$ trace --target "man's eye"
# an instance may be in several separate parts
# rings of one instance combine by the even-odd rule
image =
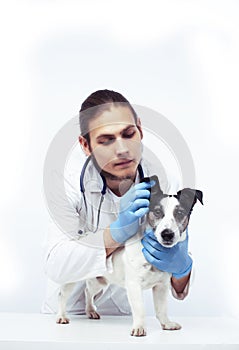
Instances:
[[[108,139],[104,139],[99,141],[98,143],[102,145],[108,145],[112,143],[113,143],[114,139],[115,138],[110,138]]]
[[[135,131],[128,132],[123,135],[125,138],[132,138],[135,134],[136,131],[134,130]]]

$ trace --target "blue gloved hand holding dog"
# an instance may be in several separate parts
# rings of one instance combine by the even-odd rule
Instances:
[[[146,232],[142,240],[143,247],[142,251],[147,261],[154,266],[160,270],[167,272],[172,273],[172,276],[178,279],[188,275],[192,268],[192,259],[188,253],[188,232],[185,240],[176,244],[172,248],[165,247],[158,242],[154,234],[153,230]]]
[[[149,210],[149,203],[150,193],[149,189],[156,183],[152,181],[148,183],[144,182],[138,184],[132,187],[126,194],[121,197],[120,204],[120,209],[119,214],[117,220],[110,225],[110,229],[111,235],[114,240],[119,243],[123,243],[130,238],[136,234],[139,228],[139,219],[143,217]]]

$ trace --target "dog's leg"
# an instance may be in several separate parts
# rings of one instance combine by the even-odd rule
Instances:
[[[75,283],[70,283],[61,286],[58,298],[59,306],[58,315],[57,313],[57,318],[56,322],[60,324],[67,324],[70,322],[69,318],[66,317],[66,306],[67,300],[74,287]]]
[[[130,304],[133,318],[133,324],[131,332],[132,337],[133,336],[144,336],[146,335],[145,322],[145,316],[143,298],[142,290],[141,285],[136,282],[137,281],[128,280],[126,283],[126,287],[128,299]]]
[[[153,287],[153,297],[155,310],[157,319],[158,319],[162,327],[162,329],[167,330],[176,330],[181,329],[181,325],[175,322],[173,322],[168,319],[167,312],[167,306],[168,288],[168,284],[163,285],[161,284],[157,284],[157,285]]]
[[[86,284],[85,295],[86,306],[85,311],[88,318],[93,319],[100,319],[100,317],[99,313],[97,313],[95,304],[94,303],[94,298],[102,294],[104,290],[108,283],[104,277],[97,277],[90,279],[86,280]]]

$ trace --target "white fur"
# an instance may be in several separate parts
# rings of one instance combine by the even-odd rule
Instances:
[[[129,302],[131,307],[133,319],[133,323],[131,335],[138,336],[146,335],[145,320],[145,314],[143,300],[142,290],[152,288],[154,304],[156,315],[163,329],[172,330],[176,330],[182,327],[178,324],[169,320],[167,314],[167,298],[170,285],[171,274],[158,270],[146,261],[142,252],[142,243],[141,245],[142,232],[138,234],[126,242],[124,249],[116,250],[112,255],[113,273],[106,273],[103,277],[99,277],[87,280],[85,293],[86,299],[86,313],[88,317],[96,319],[101,317],[96,310],[94,303],[94,296],[101,292],[103,292],[108,283],[113,283],[126,288]],[[171,246],[184,239],[186,234],[181,235],[173,216],[173,210],[178,203],[177,199],[173,197],[166,197],[160,204],[164,206],[165,212],[165,216],[158,224],[155,233],[158,240],[161,244],[164,244],[160,233],[165,229],[170,229],[174,231],[175,235]],[[61,287],[59,298],[59,310],[57,318],[57,323],[69,323],[69,319],[65,316],[65,310],[67,298],[75,284],[68,284]],[[145,227],[141,230],[144,232]]]
[[[165,215],[162,220],[158,223],[156,229],[154,233],[157,239],[160,244],[164,245],[164,242],[162,238],[161,234],[165,229],[169,229],[173,231],[175,236],[174,235],[174,239],[170,247],[171,247],[175,245],[179,242],[184,240],[186,237],[186,231],[182,232],[181,232],[173,214],[175,207],[179,204],[178,200],[174,197],[167,197],[162,199],[160,203],[164,208]]]

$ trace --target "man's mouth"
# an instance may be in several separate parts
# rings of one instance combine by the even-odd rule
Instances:
[[[132,163],[134,161],[131,159],[122,159],[122,160],[114,164],[115,167],[126,167]]]

